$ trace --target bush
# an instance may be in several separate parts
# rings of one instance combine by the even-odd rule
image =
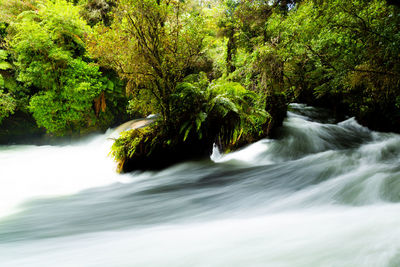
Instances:
[[[175,115],[178,119],[180,127],[179,132],[184,142],[187,139],[190,133],[200,139],[205,137],[219,144],[222,148],[226,148],[236,144],[242,138],[255,140],[265,136],[263,130],[268,120],[269,115],[259,104],[259,100],[257,94],[246,89],[238,83],[221,80],[216,81],[206,86],[204,74],[200,74],[198,80],[191,81],[194,83],[184,82],[179,85],[173,103]],[[185,114],[183,116],[178,114]]]
[[[4,93],[3,90],[0,89],[0,123],[1,123],[3,119],[14,113],[14,111],[16,107],[16,103],[14,99],[8,94]],[[0,86],[1,88],[1,84],[2,76],[0,76]]]
[[[146,167],[155,168],[191,158],[210,155],[215,142],[224,150],[230,150],[265,137],[265,129],[269,128],[270,116],[264,109],[258,106],[257,95],[243,88],[240,84],[221,80],[209,84],[204,73],[196,75],[191,75],[178,85],[176,90],[171,99],[173,109],[171,113],[175,127],[174,131],[166,127],[163,121],[159,121],[155,125],[142,129],[137,129],[122,133],[120,137],[114,143],[111,154],[118,163],[119,172]]]
[[[17,81],[25,87],[24,94],[20,97],[28,100],[28,109],[32,114],[38,126],[45,128],[47,132],[53,135],[80,134],[93,130],[107,127],[112,123],[114,116],[119,110],[116,104],[123,97],[122,86],[106,74],[102,73],[97,65],[88,57],[85,47],[84,38],[92,30],[80,16],[80,8],[63,0],[46,1],[34,11],[23,11],[9,27],[10,29],[8,37],[12,56],[16,70]],[[107,108],[109,104],[114,109]],[[20,94],[18,91],[12,94]]]

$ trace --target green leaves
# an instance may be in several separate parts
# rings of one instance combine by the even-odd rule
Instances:
[[[239,113],[239,111],[234,102],[227,98],[222,95],[217,95],[217,96],[211,99],[210,104],[209,111],[212,112],[218,113],[222,120],[223,119],[224,119],[229,112],[238,113]]]
[[[258,97],[255,93],[247,90],[238,83],[230,82],[223,80],[215,81],[203,90],[198,87],[204,84],[192,74],[191,77],[185,78],[185,82],[178,85],[177,89],[177,93],[173,95],[173,114],[177,119],[176,124],[180,125],[179,132],[183,141],[207,138],[218,142],[225,147],[234,144],[244,135],[262,135],[262,129],[263,125],[266,121],[268,114],[261,108],[257,107]],[[193,83],[186,82],[191,80]]]
[[[272,15],[267,24],[266,33],[269,40],[257,49],[253,66],[255,70],[259,72],[260,80],[264,88],[284,90],[297,101],[314,102],[324,98],[325,103],[330,102],[333,108],[348,109],[358,118],[368,118],[364,114],[376,113],[376,117],[388,117],[389,124],[395,125],[399,118],[395,98],[399,95],[400,73],[400,65],[399,10],[389,5],[383,0],[366,1],[358,0],[345,1],[339,0],[331,1],[303,1],[285,15],[279,12]],[[368,119],[363,120],[369,125]]]
[[[10,63],[3,61],[4,62],[0,62],[0,70],[7,70],[12,68],[12,65]]]
[[[106,94],[102,94],[102,92],[114,93],[116,85],[105,76],[103,77],[97,66],[89,61],[83,40],[86,34],[91,30],[80,16],[80,8],[64,0],[55,1],[47,1],[38,6],[38,10],[22,12],[10,26],[10,32],[8,36],[10,47],[9,51],[15,60],[17,78],[23,85],[29,98],[29,109],[36,121],[38,126],[46,128],[47,132],[56,135],[73,134],[93,128],[104,120],[109,120],[110,113],[107,109],[106,100],[113,98]],[[7,58],[7,54],[4,50],[0,50],[0,69],[11,68],[2,61]],[[101,108],[95,110],[96,98],[99,101]],[[107,111],[108,115],[104,115]]]
[[[37,12],[29,11],[22,12],[11,26],[10,45],[11,51],[16,59],[15,64],[18,68],[18,80],[24,83],[28,86],[32,85],[38,88],[42,88],[46,90],[52,90],[60,86],[59,79],[63,74],[63,70],[68,68],[68,66],[75,56],[83,56],[85,51],[82,40],[84,33],[91,30],[79,16],[79,8],[63,0],[58,0],[54,2],[48,1],[40,7]]]
[[[8,52],[5,50],[0,49],[0,70],[5,70],[12,69],[12,65],[8,62],[6,61],[8,57]]]
[[[176,91],[177,84],[181,82],[188,70],[196,68],[200,61],[205,33],[203,29],[203,17],[199,15],[199,11],[194,9],[187,1],[121,0],[115,9],[114,18],[111,27],[97,26],[95,34],[90,35],[89,50],[98,58],[102,65],[108,68],[113,67],[127,82],[127,91],[131,93],[135,102],[148,104],[152,107],[143,109],[151,109],[163,116],[165,122],[173,124],[170,114],[171,107],[169,101],[171,97]],[[138,108],[143,105],[131,104],[131,107]]]
[[[222,122],[221,123],[219,138],[223,145],[228,146],[231,144],[236,144],[243,134],[254,137],[262,133],[262,129],[266,122],[267,114],[263,109],[257,106],[258,100],[258,96],[253,92],[247,90],[238,83],[228,82],[221,80],[210,86],[209,91],[210,100],[209,109],[209,114],[216,117],[213,120]]]
[[[118,163],[118,171],[121,172],[123,165],[127,159],[145,157],[149,156],[152,152],[155,147],[160,145],[157,134],[160,135],[160,130],[152,126],[143,128],[130,130],[122,132],[120,136],[115,141],[112,146],[110,153]]]
[[[10,94],[8,94],[4,93],[4,91],[0,89],[0,124],[2,120],[12,114],[13,114],[16,107],[16,103],[15,99],[12,98]],[[0,88],[2,87],[1,83],[4,82],[2,77],[0,74]]]
[[[196,132],[194,133],[197,133],[199,139],[202,139],[203,135],[201,128],[204,122],[206,122],[206,121],[208,114],[204,112],[200,112],[196,114],[195,113],[193,120],[192,122],[192,120],[184,122],[184,123],[180,129],[179,133],[181,134],[184,133],[183,141],[187,141],[186,140],[189,134],[192,130]]]
[[[97,66],[87,63],[79,59],[72,59],[70,63],[70,67],[64,70],[63,75],[59,77],[62,87],[32,96],[29,107],[39,126],[44,127],[51,133],[61,135],[68,133],[72,133],[94,125],[96,121],[96,117],[92,107],[93,101],[100,93],[104,85],[100,80],[102,79]],[[47,102],[51,102],[51,105],[46,105]]]

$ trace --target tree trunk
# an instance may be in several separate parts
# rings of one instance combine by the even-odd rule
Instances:
[[[236,43],[234,35],[234,30],[232,27],[229,31],[227,47],[227,56],[226,60],[227,68],[227,72],[230,73],[234,72],[236,68],[233,63],[233,58],[236,51]]]

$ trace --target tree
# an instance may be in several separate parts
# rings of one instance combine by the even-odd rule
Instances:
[[[16,105],[15,100],[8,94],[4,93],[4,91],[0,89],[0,124],[1,123],[3,119],[7,117],[14,112]],[[2,81],[3,83],[2,77],[1,75],[0,78],[0,88],[2,87]]]
[[[400,104],[399,92],[400,72],[399,50],[400,44],[399,33],[399,11],[397,7],[387,5],[386,1],[381,0],[369,1],[359,0],[345,1],[334,0],[330,1],[305,1],[295,9],[289,11],[287,17],[276,12],[268,23],[268,35],[279,40],[275,46],[267,45],[264,48],[269,54],[283,61],[283,83],[288,92],[293,92],[298,101],[326,103],[335,109],[343,109],[352,113],[361,122],[379,130],[395,129],[400,119],[398,108]]]
[[[106,26],[110,26],[112,17],[110,13],[115,6],[116,5],[114,0],[89,0],[85,5],[81,13],[83,17],[88,23],[89,25],[93,26],[100,22],[101,22]]]
[[[38,9],[38,4],[39,4],[37,0],[2,0],[0,3],[0,21],[3,23],[9,24],[15,21],[16,21],[18,15],[26,11],[37,11]]]
[[[103,65],[113,67],[127,82],[127,88],[134,96],[143,91],[149,92],[141,95],[149,96],[156,104],[153,111],[161,113],[167,127],[172,127],[175,119],[171,117],[171,95],[175,91],[177,83],[181,81],[191,67],[200,59],[203,46],[204,34],[202,30],[202,18],[197,11],[191,10],[186,2],[174,0],[120,0],[115,10],[114,19],[110,28],[98,25],[96,33],[90,36],[89,50]]]
[[[5,42],[4,38],[6,34],[6,23],[0,23],[0,125],[2,120],[12,114],[13,114],[16,108],[16,101],[6,89],[6,81],[5,77],[10,76],[10,72],[12,67],[8,60],[9,53],[2,48],[5,48]]]
[[[219,27],[222,35],[227,38],[226,51],[226,70],[228,74],[235,71],[234,59],[237,49],[237,19],[235,15],[235,12],[238,6],[239,2],[234,0],[227,0],[223,2],[224,10],[223,15],[218,22]]]
[[[88,128],[94,128],[105,118],[104,114],[99,114],[93,107],[97,99],[103,99],[103,104],[100,113],[105,113],[104,95],[113,85],[107,78],[103,77],[97,66],[87,56],[83,39],[90,29],[79,15],[80,9],[63,0],[58,0],[54,2],[50,1],[43,3],[36,11],[27,10],[18,15],[15,20],[11,22],[8,38],[9,50],[13,58],[18,82],[22,83],[25,89],[24,94],[28,99],[29,103],[28,107],[39,126],[45,128],[50,133],[58,135],[77,133]]]

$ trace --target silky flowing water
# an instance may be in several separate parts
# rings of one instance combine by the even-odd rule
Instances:
[[[85,266],[259,266],[292,266],[296,267],[329,266],[400,266],[400,135],[374,132],[362,127],[352,118],[339,123],[333,122],[325,111],[293,103],[292,108],[276,140],[262,140],[239,151],[222,156],[216,148],[210,158],[203,161],[181,163],[159,172],[137,172],[121,175],[115,174],[115,163],[108,156],[113,131],[71,144],[55,146],[38,146],[26,145],[0,146],[0,266]]]

